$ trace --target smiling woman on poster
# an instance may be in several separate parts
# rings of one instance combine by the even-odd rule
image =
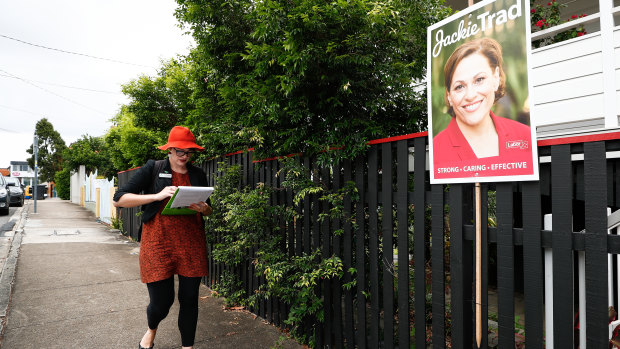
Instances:
[[[505,93],[506,79],[503,68],[502,48],[496,40],[489,38],[482,38],[467,42],[458,47],[447,60],[444,69],[445,88],[444,101],[452,118],[447,127],[433,138],[433,154],[435,173],[435,178],[444,178],[490,176],[521,175],[532,173],[531,130],[529,126],[516,121],[495,115],[491,109]]]

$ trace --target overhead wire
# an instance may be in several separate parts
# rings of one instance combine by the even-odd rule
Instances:
[[[2,128],[0,126],[0,131],[4,131],[5,132],[18,134],[18,132],[13,130]]]
[[[28,79],[22,78],[23,80],[27,80],[31,82],[61,87],[92,92],[104,93],[111,94],[122,94],[119,92],[109,91],[93,89],[78,87],[70,86],[59,84],[53,83],[34,80],[30,80]],[[0,74],[0,77],[4,77],[16,79],[21,79],[15,76],[6,75],[4,74]]]
[[[114,59],[95,56],[87,54],[70,51],[54,48],[38,44],[31,43],[23,40],[11,37],[0,33],[0,37],[4,38],[18,42],[35,47],[59,52],[69,54],[75,55],[101,60],[122,64],[144,67],[155,69],[158,69],[151,66],[140,64],[122,61]]]
[[[34,83],[26,79],[24,79],[4,70],[0,68],[0,72],[4,72],[4,73],[9,75],[26,83],[44,91],[51,94],[63,99],[69,102],[82,107],[98,113],[102,115],[108,115],[105,113],[80,103],[72,100],[59,94],[49,90]]]
[[[21,112],[38,116],[42,115],[39,113],[34,112],[25,110],[12,107],[0,104],[0,107]]]

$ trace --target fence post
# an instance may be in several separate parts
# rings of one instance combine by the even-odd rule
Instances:
[[[85,188],[83,184],[80,188],[80,205],[81,207],[85,207]]]
[[[572,206],[573,194],[573,171],[570,145],[564,144],[551,146],[551,155],[553,160],[551,164],[551,187],[553,222],[552,244],[553,252],[553,298],[554,303],[553,312],[553,343],[562,348],[573,348],[574,338],[573,334],[574,328],[573,322],[574,312],[574,295],[572,291],[574,286],[574,258],[572,238],[573,228],[572,224],[573,210]]]
[[[96,217],[99,218],[101,217],[100,212],[101,203],[101,199],[100,194],[101,194],[101,190],[100,188],[96,188],[96,193],[95,197],[96,203]]]
[[[545,322],[546,344],[546,348],[551,349],[554,347],[553,337],[553,254],[551,248],[544,248],[544,259],[545,263],[544,267],[545,273]],[[552,231],[552,214],[546,214],[544,217],[544,229],[548,231]]]
[[[112,203],[113,201],[113,197],[116,190],[116,187],[111,187],[109,190],[109,200],[111,204],[110,207],[110,215],[111,219],[116,218],[116,209]]]
[[[543,289],[544,277],[541,268],[543,265],[543,256],[541,228],[541,197],[540,182],[535,182],[526,182],[522,184],[523,192],[522,208],[523,216],[523,257],[524,279],[525,314],[525,328],[526,334],[525,343],[527,348],[542,348],[544,336],[543,329],[543,315],[540,311],[543,307]],[[546,308],[546,314],[552,315],[552,308]],[[553,337],[548,334],[548,338],[552,338],[549,342],[553,345]],[[552,327],[548,321],[547,325]],[[550,293],[552,289],[548,289]]]
[[[586,286],[586,296],[588,300],[586,317],[588,318],[587,331],[588,336],[587,343],[589,348],[602,347],[607,347],[609,343],[608,334],[607,281],[606,273],[607,269],[607,202],[606,155],[605,142],[584,142],[584,177],[585,209],[585,269],[588,275]]]

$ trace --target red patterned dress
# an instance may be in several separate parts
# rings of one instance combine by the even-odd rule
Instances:
[[[143,224],[139,259],[141,279],[143,283],[148,283],[167,279],[176,274],[188,277],[200,277],[208,275],[207,256],[204,225],[200,214],[190,215],[161,215],[162,210],[170,199],[165,199],[153,219]],[[189,175],[172,171],[172,186],[190,186]]]

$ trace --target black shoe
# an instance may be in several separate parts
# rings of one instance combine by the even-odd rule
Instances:
[[[151,347],[146,348],[141,346],[140,342],[139,344],[139,349],[150,349],[154,348],[154,342]]]

